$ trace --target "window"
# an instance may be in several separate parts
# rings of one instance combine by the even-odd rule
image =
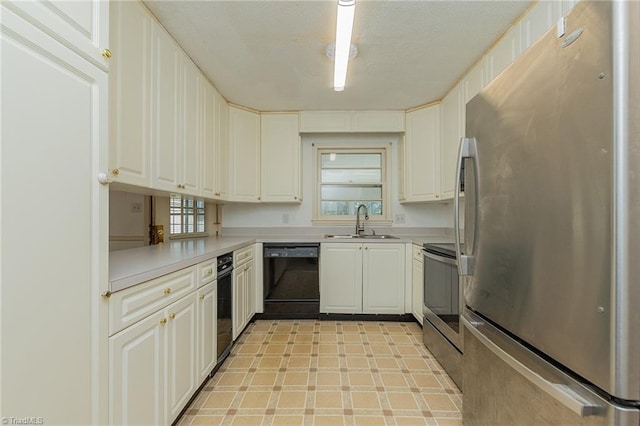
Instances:
[[[318,148],[316,153],[318,161],[317,183],[318,189],[315,216],[315,221],[350,222],[354,221],[358,206],[362,204],[367,206],[370,221],[375,222],[387,221],[386,181],[385,177],[386,161],[386,149],[346,149]]]
[[[170,235],[192,234],[205,233],[205,204],[203,200],[197,200],[185,198],[178,196],[172,196],[170,199]]]

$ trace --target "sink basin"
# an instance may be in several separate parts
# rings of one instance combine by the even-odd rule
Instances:
[[[399,238],[394,236],[385,234],[373,235],[366,235],[344,234],[327,234],[324,238],[335,239],[396,239]]]

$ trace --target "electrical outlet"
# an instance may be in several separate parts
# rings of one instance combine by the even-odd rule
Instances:
[[[134,213],[141,213],[142,211],[142,203],[138,202],[133,202],[135,203],[131,203],[131,212]]]
[[[403,214],[395,214],[394,217],[394,222],[398,224],[405,224],[405,215]]]
[[[282,223],[284,224],[288,224],[289,222],[289,214],[287,213],[283,213],[282,216]]]

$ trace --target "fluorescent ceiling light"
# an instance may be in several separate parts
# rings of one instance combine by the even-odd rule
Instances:
[[[355,7],[355,0],[338,0],[336,35],[334,72],[334,91],[343,91],[345,86],[348,63],[351,47],[351,40]]]

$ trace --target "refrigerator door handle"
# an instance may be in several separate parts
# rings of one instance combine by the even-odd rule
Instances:
[[[467,246],[468,254],[466,255],[461,253],[461,241],[459,217],[460,213],[459,207],[460,201],[460,192],[461,182],[460,176],[464,159],[467,158],[474,160],[474,170],[477,169],[475,162],[476,152],[476,142],[475,138],[469,138],[463,137],[460,141],[457,163],[456,172],[454,192],[454,218],[455,244],[456,256],[458,260],[458,272],[459,276],[464,276],[473,274],[473,257],[470,253],[472,247]]]
[[[504,362],[524,377],[532,384],[545,392],[561,404],[565,406],[572,411],[582,417],[602,414],[604,408],[601,402],[587,396],[579,393],[567,384],[563,383],[555,383],[550,381],[520,362],[495,343],[480,330],[485,324],[482,320],[474,316],[473,317],[466,311],[462,321],[466,329],[486,347]]]

